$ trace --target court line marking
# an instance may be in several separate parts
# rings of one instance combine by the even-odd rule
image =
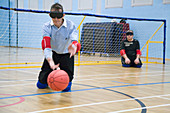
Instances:
[[[159,98],[167,100],[170,100],[170,98],[163,97],[159,97]]]
[[[86,104],[77,105],[64,107],[49,109],[36,111],[30,112],[27,113],[37,113],[51,111],[61,110],[66,109],[73,108],[82,107],[95,105],[106,104],[110,103],[119,102],[130,101],[136,99],[146,99],[158,97],[165,96],[170,96],[170,94],[165,94],[167,95],[158,95],[154,96],[140,97],[135,98],[131,99],[123,99],[121,100],[107,101],[94,103]],[[145,107],[141,108],[139,109],[145,109],[143,108]],[[113,111],[112,113],[114,113]]]
[[[78,77],[83,77],[86,76],[84,77],[93,76],[100,76],[113,75],[127,74],[141,74],[146,73],[144,74],[150,73],[148,74],[153,73],[160,73],[158,72],[162,73],[162,71],[155,71],[151,72],[142,72],[132,73],[128,73],[124,72],[122,73],[108,74],[101,74],[93,75],[95,74],[89,75],[83,75]],[[27,71],[20,70],[16,70],[14,71],[19,71],[33,74],[38,74],[38,73]],[[165,71],[163,72],[169,73],[170,71]],[[76,74],[75,77],[77,76]],[[12,69],[12,71],[13,71],[13,70]]]
[[[133,98],[136,98],[132,96],[125,93],[114,90],[106,88],[102,88],[105,90],[109,91],[123,95],[132,99],[133,99],[134,99],[134,102],[135,101],[142,107],[146,107],[144,103],[138,99],[135,99]],[[98,88],[95,86],[82,84],[78,84],[80,85],[92,87],[95,87]],[[142,109],[141,113],[146,113],[147,109]]]
[[[37,72],[33,72],[22,70],[15,70],[18,71],[27,73],[36,74],[38,75],[39,72],[35,73]]]
[[[124,78],[126,77],[107,77],[101,78],[87,79],[77,79],[77,77],[74,77],[76,78],[72,81],[85,81],[89,80],[87,81],[92,80],[96,80],[96,79],[98,80],[103,79],[101,80],[106,79],[111,79],[120,78]],[[37,81],[37,79],[28,79],[24,80],[20,80],[8,81],[0,81],[0,83],[7,82],[11,82],[24,81]],[[15,85],[1,85],[0,87],[6,87],[11,86],[9,87],[14,86],[25,85],[27,84],[17,84]],[[138,75],[136,76],[127,76],[126,78],[133,77],[145,77],[146,75],[140,75],[141,76]],[[148,76],[150,77],[155,76],[162,76],[160,75],[147,75]],[[28,85],[30,84],[29,82]],[[36,83],[31,83],[34,84]],[[169,75],[169,74],[168,73],[168,75]]]
[[[91,75],[86,75],[78,76],[79,78],[86,77],[91,76],[89,77],[94,76],[103,76],[110,75],[114,75],[127,74],[125,75],[134,74],[145,74],[149,73],[147,74],[155,73],[156,73],[156,74],[160,72],[162,75],[162,71],[155,71],[153,72],[141,72],[131,73],[127,73],[125,72],[121,73],[109,74],[101,74],[93,75],[95,74]],[[169,73],[170,71],[165,71],[163,72]]]
[[[0,86],[1,88],[4,87],[11,87],[20,86],[28,85],[32,84],[30,85],[35,84],[37,83],[27,83],[25,84],[20,84],[10,85],[6,85]],[[9,82],[9,81],[8,80],[8,82]]]
[[[3,81],[0,81],[0,83],[7,82],[12,82],[25,81],[35,81],[39,79],[27,79],[23,80],[11,79],[0,79],[1,80]]]
[[[154,108],[161,107],[170,106],[170,104],[161,104],[163,105],[150,106],[138,108],[130,109],[123,110],[111,112],[107,112],[110,113],[119,113],[123,112],[132,111],[144,109]]]
[[[26,100],[22,97],[18,97],[20,100],[17,102],[11,104],[1,105],[0,106],[1,107],[13,106],[14,105],[19,104],[25,101]],[[0,94],[1,95],[3,95],[14,96],[16,95],[6,94]]]
[[[163,73],[161,72],[169,73],[170,71],[155,71],[149,72],[143,71],[143,72],[129,73],[124,72],[122,73],[106,74],[101,74],[93,75],[95,74],[89,75],[85,75],[79,76],[77,77],[82,77],[86,76],[84,77],[93,76],[100,76],[113,75],[126,74],[141,74],[146,73],[144,74],[150,73],[148,74],[153,73],[160,73],[158,72]],[[26,71],[19,69],[15,70],[11,70],[14,71],[19,71],[28,73],[37,74],[38,76],[38,73],[34,72]],[[77,76],[75,73],[75,78]],[[122,72],[122,71],[121,70],[121,72]]]
[[[94,76],[100,76],[113,75],[126,74],[141,74],[146,73],[144,74],[151,73],[156,73],[160,72],[160,73],[163,71],[156,71],[152,72],[144,72],[130,73],[125,73],[127,72],[122,73],[110,74],[102,74],[98,75],[100,74],[94,75],[95,74],[91,75],[86,75],[82,76],[84,75],[80,76],[79,76],[75,74],[75,79],[76,77],[83,78],[81,77],[86,77],[91,76],[89,77]],[[37,72],[24,71],[26,69],[18,69],[16,70],[9,70],[12,71],[19,71],[27,73],[35,74],[39,75],[38,74],[38,72],[36,73]],[[164,71],[165,73],[169,73],[170,71]]]
[[[153,64],[146,64],[146,65],[144,65],[145,67],[144,68],[147,68],[147,67],[155,67],[160,69],[159,65],[160,66],[160,64],[157,65],[153,65]],[[164,65],[164,69],[165,67],[170,67],[170,64],[168,64],[167,63]],[[147,66],[147,65],[149,65]],[[163,65],[162,66],[163,66]],[[163,67],[162,68],[163,68]]]
[[[100,89],[116,88],[126,87],[137,86],[151,85],[160,84],[167,84],[168,83],[169,85],[170,82],[157,82],[155,83],[150,83],[142,84],[138,84],[124,85],[115,86],[101,87],[90,88],[84,89],[75,90],[71,90],[71,92],[86,91]],[[36,96],[41,95],[54,94],[61,93],[65,93],[63,92],[58,91],[54,92],[44,93],[30,94],[17,96],[5,97],[1,97],[0,99],[7,99],[12,98],[25,97]]]
[[[123,78],[136,77],[144,77],[148,76],[146,77],[159,76],[163,76],[161,75],[138,75],[136,76],[127,76],[123,77],[125,76],[121,77],[106,77],[98,78],[88,79],[84,79],[74,80],[77,81],[82,81],[91,80],[95,80],[104,79],[102,80],[106,79],[110,79],[119,78]],[[166,75],[170,76],[169,74]]]
[[[22,67],[24,68],[20,67],[16,67],[18,70],[18,68],[21,69],[27,69],[25,68],[32,69],[40,69],[42,67],[40,66],[24,66],[27,68]],[[157,66],[149,65],[147,66],[152,67],[153,67],[161,69]],[[1,69],[4,70],[16,70],[14,69]],[[121,68],[119,67],[121,67],[121,63],[120,66],[114,66],[115,67]],[[144,68],[148,68],[149,67],[145,67],[148,65],[142,67]],[[165,66],[168,67],[168,65]],[[108,64],[103,64],[106,65]],[[113,65],[115,64],[111,64]],[[98,64],[97,66],[99,66]],[[10,66],[9,68],[11,68]],[[26,63],[26,65],[27,65],[27,64]],[[82,66],[83,66],[83,65],[82,64]],[[1,67],[0,66],[0,68],[1,68]],[[3,67],[2,66],[2,68],[3,68]],[[38,67],[40,68],[37,68]],[[126,70],[126,69],[125,68],[125,70]],[[1,70],[0,69],[0,71],[1,71]],[[113,67],[113,66],[112,66],[112,67]]]
[[[135,76],[131,76],[121,77],[104,77],[100,78],[86,79],[78,79],[75,77],[76,78],[72,81],[85,81],[94,80],[98,80],[102,79],[102,80],[106,79],[110,79],[123,78],[136,77],[145,77],[145,76],[149,77],[158,76],[163,76],[158,74],[159,75],[151,75],[147,74],[149,75],[142,75],[138,76],[140,75]],[[0,87],[6,87],[11,86],[9,87],[13,86],[26,85],[28,85],[26,84],[18,84],[14,85],[1,85]],[[32,81],[35,79],[25,79],[27,80],[22,80],[25,81]],[[17,82],[15,81],[0,81],[0,83],[3,82]],[[170,76],[168,73],[166,74],[169,76]],[[31,83],[29,83],[27,84],[30,85]],[[32,84],[36,84],[34,83],[32,83]],[[37,80],[36,78],[35,81]]]

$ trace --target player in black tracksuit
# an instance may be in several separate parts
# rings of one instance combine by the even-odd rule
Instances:
[[[126,34],[127,38],[122,42],[121,49],[120,53],[122,57],[121,60],[123,68],[124,67],[136,67],[141,68],[142,64],[141,59],[140,61],[140,56],[141,54],[139,41],[135,39],[133,39],[133,32],[132,30],[128,30]]]

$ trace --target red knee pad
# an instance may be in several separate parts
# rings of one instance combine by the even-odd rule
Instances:
[[[73,41],[72,44],[73,44],[77,47],[76,54],[79,50],[80,52],[81,47],[81,44],[76,41]]]
[[[46,37],[43,37],[42,41],[41,45],[42,43],[42,49],[44,50],[46,48],[51,48],[51,43],[50,42],[51,38],[48,36],[44,36]]]

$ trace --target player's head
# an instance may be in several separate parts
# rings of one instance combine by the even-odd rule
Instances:
[[[132,30],[128,30],[126,33],[127,39],[129,41],[133,41],[133,31]]]
[[[52,5],[50,11],[53,11],[51,10],[55,11],[59,11],[61,8],[61,12],[64,12],[63,7],[61,4],[57,3],[56,3]]]
[[[56,25],[58,27],[60,27],[62,24],[64,20],[63,21],[63,17],[66,15],[62,13],[64,12],[63,7],[61,4],[57,3],[56,3],[52,5],[50,10],[50,14],[49,14],[52,19],[52,20],[55,26]]]
[[[50,16],[51,18],[55,18],[60,19],[60,18],[64,17],[63,11],[64,13],[63,6],[61,4],[57,3],[56,3],[52,5],[50,11]]]

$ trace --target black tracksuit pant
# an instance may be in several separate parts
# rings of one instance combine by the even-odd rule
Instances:
[[[74,70],[74,57],[73,55],[70,59],[70,55],[69,53],[63,54],[57,54],[57,53],[53,51],[53,59],[55,64],[59,64],[57,63],[61,64],[59,65],[60,69],[66,71],[69,76],[70,82],[73,80]],[[50,67],[50,66],[47,60],[45,58],[42,66],[41,69],[41,70],[39,74],[38,80],[39,78],[40,83],[45,84],[47,84],[47,78],[49,74],[53,71]]]

